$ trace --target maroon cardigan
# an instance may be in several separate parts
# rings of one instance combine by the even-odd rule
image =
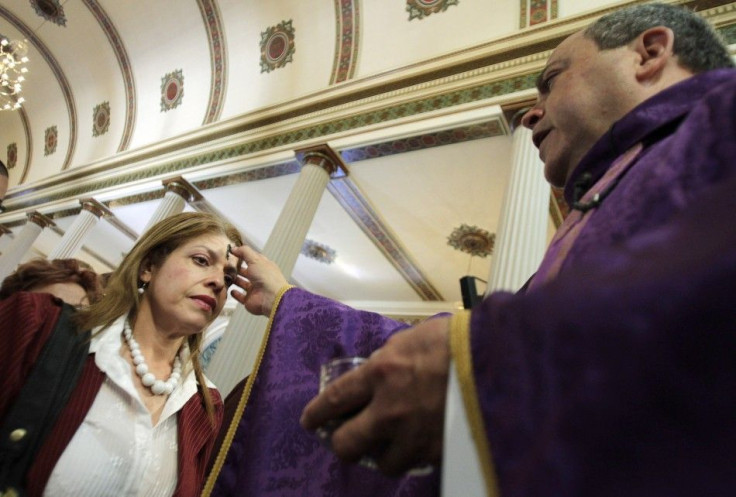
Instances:
[[[61,307],[60,302],[49,294],[20,292],[0,302],[0,419],[2,419],[19,393],[30,371],[59,318]],[[174,496],[179,497],[196,496],[200,494],[206,473],[206,468],[222,418],[222,399],[216,390],[210,389],[215,406],[215,426],[210,422],[204,407],[201,394],[193,396],[184,406],[178,416],[178,437],[179,455],[178,481]],[[79,380],[59,418],[42,446],[26,477],[26,488],[29,497],[42,495],[53,468],[87,414],[105,378],[105,374],[96,367],[93,356],[89,354]]]

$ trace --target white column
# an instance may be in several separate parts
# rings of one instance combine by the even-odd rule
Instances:
[[[105,206],[93,199],[79,200],[83,207],[75,220],[57,245],[48,256],[48,260],[70,258],[74,256],[81,247],[87,235],[90,231],[97,223],[100,217],[112,214]]]
[[[505,193],[495,243],[486,295],[497,290],[517,291],[538,268],[546,248],[549,217],[550,187],[544,178],[544,166],[532,141],[532,131],[522,126],[517,126],[513,133],[513,149],[512,168],[508,186]]]
[[[42,231],[45,227],[54,225],[53,221],[49,218],[35,211],[28,214],[28,219],[26,223],[19,233],[11,243],[0,258],[0,282],[15,270],[23,257],[29,250]]]
[[[144,233],[151,227],[158,222],[171,216],[183,212],[187,202],[193,201],[196,198],[201,196],[194,186],[189,183],[181,177],[178,177],[173,179],[164,181],[163,184],[166,189],[164,197],[149,221],[143,232]]]
[[[325,145],[304,151],[302,160],[303,166],[296,183],[286,202],[263,250],[263,254],[276,263],[288,280],[293,269],[321,198],[332,173],[337,172],[339,166],[346,170],[339,157]],[[236,384],[252,371],[264,334],[267,321],[265,317],[251,315],[240,304],[235,310],[207,369],[207,375],[215,384],[225,397]]]
[[[497,233],[486,295],[497,290],[518,290],[536,270],[542,259],[546,245],[550,196],[550,188],[544,179],[544,167],[533,144],[531,131],[518,125],[513,133],[513,147],[512,168],[508,186],[505,193]],[[461,395],[455,367],[451,371],[446,404],[441,496],[448,497],[459,495],[484,497],[488,483],[484,479],[464,404]]]

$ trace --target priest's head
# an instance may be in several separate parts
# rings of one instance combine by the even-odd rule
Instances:
[[[645,4],[626,8],[604,16],[587,28],[567,38],[553,52],[537,81],[538,99],[534,107],[525,114],[522,123],[533,131],[533,140],[545,165],[545,177],[554,186],[563,186],[577,164],[603,134],[617,121],[638,105],[666,88],[700,72],[734,65],[727,48],[707,21],[685,8],[662,4]]]

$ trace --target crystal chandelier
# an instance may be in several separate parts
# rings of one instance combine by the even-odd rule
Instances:
[[[26,66],[28,59],[26,56],[28,47],[25,41],[15,40],[11,41],[7,37],[0,35],[0,110],[11,110],[18,109],[25,100],[21,95],[23,81],[28,70]]]

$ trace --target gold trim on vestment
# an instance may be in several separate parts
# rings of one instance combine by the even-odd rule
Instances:
[[[233,440],[248,400],[258,371],[265,352],[273,322],[274,317],[284,294],[290,289],[295,287],[292,285],[286,285],[277,292],[274,301],[269,318],[268,324],[260,347],[253,371],[249,375],[235,411],[233,418],[228,428],[222,444],[220,448],[215,462],[206,482],[202,493],[202,497],[209,497],[214,487],[215,483],[224,463],[228,452]]]
[[[495,497],[499,495],[498,486],[495,469],[480,407],[477,388],[474,377],[470,339],[470,311],[465,310],[458,312],[452,316],[450,323],[450,347],[453,360],[458,376],[458,380],[472,438],[474,442],[485,484],[487,497]]]

